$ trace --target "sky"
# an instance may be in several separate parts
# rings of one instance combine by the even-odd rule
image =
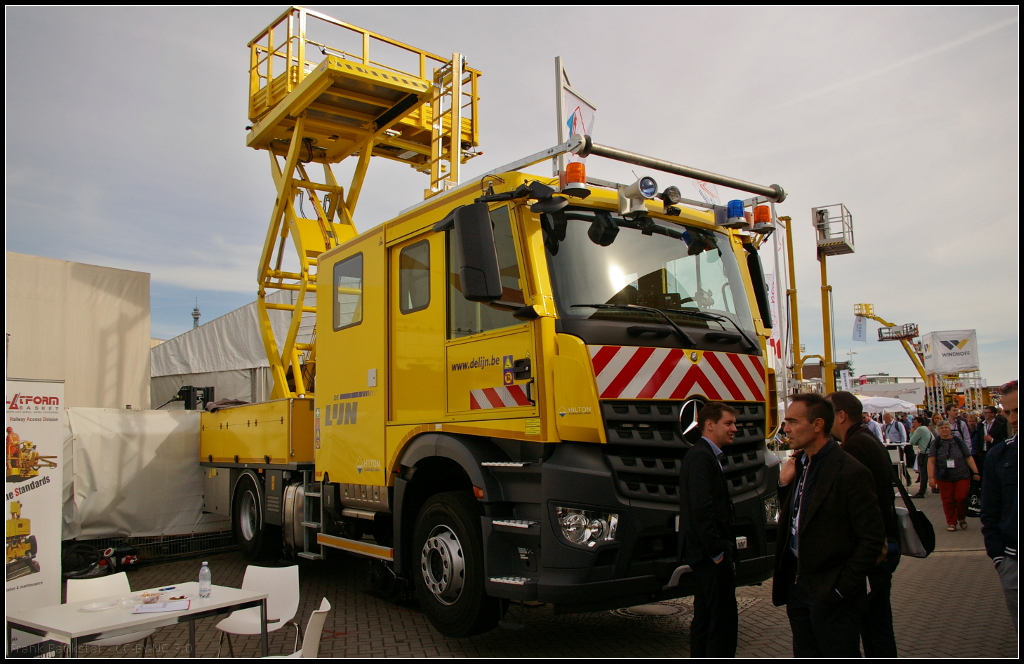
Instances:
[[[820,285],[810,208],[842,202],[853,215],[856,252],[828,261],[839,361],[852,349],[855,373],[914,374],[899,344],[875,342],[877,323],[868,323],[868,343],[852,342],[853,304],[867,302],[892,323],[917,323],[921,331],[977,329],[982,376],[992,385],[1017,377],[1019,342],[1018,179],[1019,17],[1017,7],[723,8],[607,7],[567,16],[563,8],[311,7],[328,15],[439,54],[461,53],[480,71],[481,156],[464,166],[465,179],[555,144],[554,57],[562,56],[573,86],[597,106],[596,142],[763,184],[780,183],[790,195],[776,210],[793,218],[801,339],[808,353],[822,352]],[[245,8],[7,8],[5,69],[6,249],[17,252],[151,273],[152,337],[169,338],[190,329],[197,299],[205,322],[255,299],[257,263],[274,197],[267,155],[245,147],[249,41],[286,7]],[[426,177],[399,163],[374,160],[355,215],[358,229],[367,230],[421,200]],[[635,167],[590,159],[589,176],[628,182]],[[696,199],[692,183],[681,177],[653,174],[661,187],[674,184]]]

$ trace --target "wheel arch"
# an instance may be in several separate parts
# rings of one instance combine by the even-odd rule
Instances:
[[[265,499],[263,482],[260,475],[252,469],[246,469],[238,473],[231,484],[229,512],[233,521],[234,515],[235,503],[235,499],[238,487],[243,477],[250,476],[257,490],[257,506],[261,524],[263,524],[265,518],[264,509]]]
[[[476,500],[483,503],[500,502],[504,500],[501,485],[481,464],[488,461],[508,461],[508,456],[489,439],[455,434],[437,433],[425,433],[410,441],[399,457],[401,473],[395,480],[393,537],[395,570],[404,573],[411,559],[410,547],[416,517],[425,502],[434,494],[456,490],[472,490],[475,486],[483,490],[483,497]]]

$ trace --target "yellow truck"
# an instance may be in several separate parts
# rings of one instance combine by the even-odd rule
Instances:
[[[779,185],[762,186],[603,146],[582,135],[464,183],[458,183],[458,167],[477,153],[477,76],[459,53],[444,59],[300,7],[292,7],[252,41],[249,146],[269,151],[277,195],[259,271],[259,305],[275,386],[273,400],[202,414],[200,462],[206,469],[206,511],[230,515],[239,545],[252,560],[277,551],[319,561],[329,547],[374,559],[377,578],[409,581],[434,627],[449,637],[469,636],[495,627],[511,600],[551,602],[561,612],[602,610],[693,594],[688,568],[680,560],[678,538],[678,465],[695,438],[695,413],[706,401],[727,401],[739,410],[739,433],[722,462],[736,509],[739,583],[758,583],[771,576],[776,538],[778,461],[764,445],[777,426],[775,385],[764,351],[772,322],[757,248],[770,231],[772,206],[786,196]],[[405,162],[432,177],[423,202],[360,234],[351,219],[371,155]],[[581,158],[606,158],[746,190],[755,196],[724,207],[684,200],[675,186],[660,190],[652,176],[624,185],[586,177]],[[309,37],[312,20],[356,37],[363,50],[345,51]],[[368,52],[378,42],[414,55],[409,71],[383,67]],[[575,160],[560,177],[536,177],[521,170],[563,154]],[[330,166],[350,156],[359,159],[348,191],[337,183]],[[285,339],[275,338],[268,312],[284,308],[292,322]],[[309,343],[299,342],[298,328],[313,317],[316,331]],[[294,293],[290,306],[272,302],[265,296],[276,289]],[[296,251],[289,269],[281,256],[290,241]],[[322,182],[310,177],[311,163],[324,166]],[[304,60],[314,46],[325,58],[316,64]]]

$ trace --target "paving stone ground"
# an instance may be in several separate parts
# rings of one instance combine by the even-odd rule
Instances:
[[[368,591],[368,561],[337,554],[324,563],[302,563],[300,571],[301,601],[298,618],[303,627],[323,596],[333,604],[321,639],[320,656],[334,657],[688,657],[692,602],[687,598],[650,606],[587,614],[555,615],[551,607],[513,605],[507,618],[521,621],[522,629],[499,629],[473,638],[449,639],[437,634],[413,602],[394,604]],[[1018,657],[1018,640],[995,572],[984,551],[978,519],[969,519],[969,530],[947,533],[938,495],[931,494],[916,503],[926,512],[937,530],[937,550],[926,559],[904,558],[894,577],[892,599],[897,644],[901,657]],[[784,608],[771,606],[771,581],[761,586],[737,589],[740,616],[739,657],[792,657],[791,634]],[[144,589],[193,580],[198,575],[199,559],[148,566],[129,573],[132,588]],[[216,585],[240,587],[246,563],[238,553],[209,557]],[[187,625],[161,629],[155,635],[158,657],[186,656]],[[218,644],[217,618],[197,622],[197,655],[217,656]],[[292,653],[295,629],[289,627],[270,634],[270,654]],[[259,636],[235,637],[235,656],[259,656]],[[135,647],[83,649],[83,655],[111,657],[139,655]]]

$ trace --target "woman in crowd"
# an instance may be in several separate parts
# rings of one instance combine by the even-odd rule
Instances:
[[[934,438],[927,425],[928,419],[923,416],[915,416],[912,421],[912,428],[910,440],[910,445],[917,453],[918,480],[920,485],[917,493],[911,497],[922,498],[926,496],[926,490],[929,484],[928,463],[928,448]]]
[[[953,435],[949,421],[941,420],[938,426],[939,435],[928,447],[928,465],[929,485],[933,490],[938,487],[949,531],[955,531],[958,524],[961,529],[967,529],[966,514],[966,505],[971,479],[981,480],[968,443]]]

